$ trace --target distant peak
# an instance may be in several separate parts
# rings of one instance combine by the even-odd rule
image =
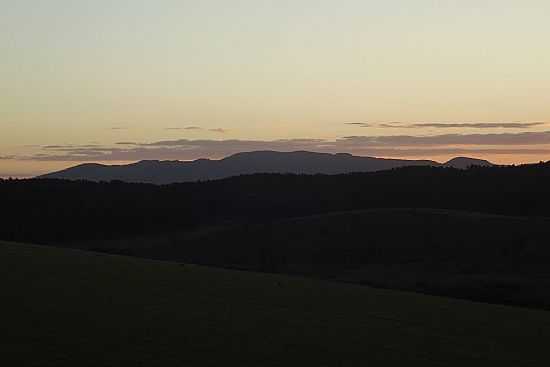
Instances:
[[[466,169],[472,166],[481,166],[485,167],[489,166],[493,166],[494,164],[486,160],[474,158],[466,157],[457,157],[450,160],[443,165],[449,167],[462,169]]]

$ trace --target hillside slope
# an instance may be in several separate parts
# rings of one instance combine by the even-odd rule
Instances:
[[[0,243],[0,285],[2,289],[2,325],[0,362],[4,365],[49,366],[291,366],[402,366],[406,364],[429,366],[542,366],[548,364],[547,342],[550,337],[550,313],[516,308],[479,304],[462,301],[288,277],[212,269],[44,247]]]
[[[17,242],[55,245],[85,240],[111,239],[146,234],[160,234],[222,224],[229,222],[257,223],[280,219],[342,211],[382,208],[436,208],[530,217],[550,217],[550,163],[514,167],[480,167],[464,170],[435,167],[409,167],[386,171],[332,176],[326,175],[288,175],[266,174],[235,177],[223,180],[162,186],[115,182],[107,183],[55,180],[0,180],[0,196],[3,209],[0,213],[0,239]]]
[[[258,224],[231,225],[205,228],[195,231],[101,241],[96,240],[82,243],[80,248],[149,258],[265,272],[303,275],[311,277],[357,283],[386,288],[411,290],[435,295],[462,298],[476,301],[550,309],[550,243],[550,219],[490,215],[462,211],[404,208],[343,212],[287,219]]]

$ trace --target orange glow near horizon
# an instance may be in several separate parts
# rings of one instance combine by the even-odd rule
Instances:
[[[48,161],[39,155],[53,153],[45,146],[84,147],[91,161],[99,161],[90,146],[112,147],[121,142],[150,143],[183,139],[191,141],[245,140],[266,141],[303,138],[333,141],[351,136],[430,136],[446,134],[501,134],[544,133],[550,131],[550,48],[545,46],[550,29],[550,2],[546,0],[467,0],[442,3],[431,0],[351,1],[341,3],[311,0],[240,0],[235,3],[216,0],[189,1],[149,0],[137,2],[102,0],[87,2],[60,0],[37,4],[34,0],[19,0],[2,8],[0,40],[0,176],[31,176],[77,164],[76,159],[63,160],[63,151],[58,151],[57,161]],[[550,150],[539,149],[548,142],[532,141],[522,141],[523,152],[518,150],[518,143],[499,145],[499,155],[489,151],[497,145],[476,144],[468,155],[502,164],[550,161]],[[439,144],[433,151],[399,156],[396,152],[372,154],[387,157],[444,161],[458,154],[441,153],[449,144]],[[216,158],[232,152],[204,148],[199,156]],[[112,158],[128,162],[151,157],[136,154]],[[157,159],[190,157],[166,152]]]
[[[66,162],[61,161],[55,162],[20,161],[14,160],[12,161],[0,161],[0,178],[30,178],[60,170],[72,167],[81,163],[97,163],[109,165],[120,165],[133,163],[137,161],[114,161]],[[474,158],[485,159],[495,164],[509,165],[516,164],[526,164],[537,163],[550,160],[550,156],[545,159],[540,159],[531,155],[508,155],[501,154],[497,155],[470,155],[469,157]],[[405,158],[397,156],[378,157],[383,158],[432,160],[443,163],[457,156],[455,155],[442,155],[440,156],[414,156]]]

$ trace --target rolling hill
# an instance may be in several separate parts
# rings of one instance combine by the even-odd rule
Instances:
[[[547,267],[550,262],[550,219],[515,217],[446,210],[402,208],[398,209],[376,209],[291,218],[264,223],[205,227],[196,231],[166,233],[155,236],[136,236],[105,241],[95,240],[82,242],[79,248],[103,252],[136,256],[152,259],[186,262],[211,266],[295,275],[368,285],[382,288],[408,290],[430,294],[494,303],[539,308],[550,310],[550,272]]]
[[[487,166],[490,162],[468,158],[455,159],[443,164],[427,160],[401,160],[354,156],[350,154],[335,154],[304,152],[290,152],[258,151],[257,152],[239,153],[220,160],[201,159],[189,162],[177,161],[142,161],[127,165],[117,165],[85,164],[45,175],[39,178],[51,178],[75,180],[106,181],[118,180],[128,182],[163,184],[219,179],[235,176],[259,173],[329,174],[341,174],[355,172],[370,172],[408,166],[446,166],[460,168],[466,168],[472,165]]]
[[[550,337],[550,312],[473,303],[464,301],[290,277],[215,269],[183,264],[157,262],[71,250],[0,242],[0,285],[2,289],[2,324],[0,361],[3,365],[36,366],[263,366],[398,366],[409,365],[436,366],[542,366],[548,364],[547,342]]]

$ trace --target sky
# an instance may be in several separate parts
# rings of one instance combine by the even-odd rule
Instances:
[[[143,159],[172,159],[219,158],[240,151],[264,149],[325,151],[398,158],[428,158],[442,161],[460,155],[490,159],[497,163],[520,163],[550,160],[550,48],[547,40],[550,35],[550,3],[546,0],[388,0],[384,1],[358,0],[237,0],[229,1],[199,0],[0,0],[0,177],[26,177],[86,162],[124,163]]]

